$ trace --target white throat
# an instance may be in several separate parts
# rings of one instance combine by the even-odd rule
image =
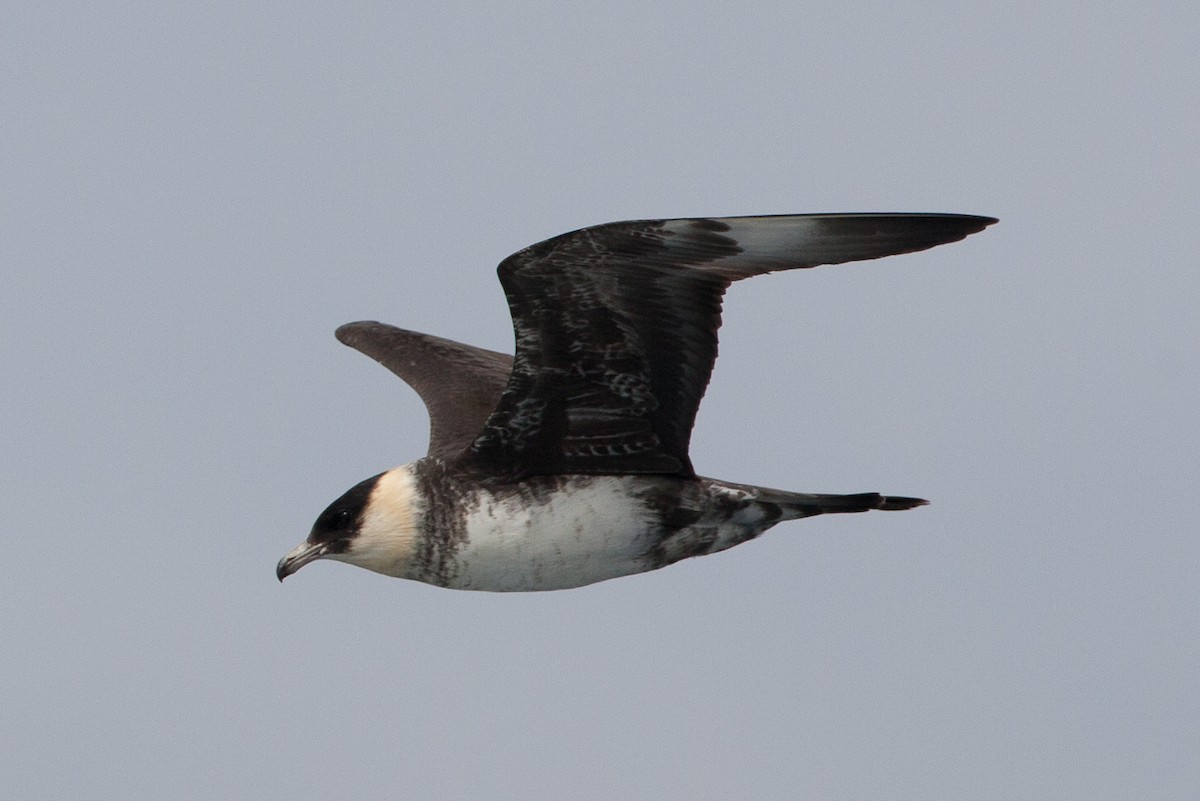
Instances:
[[[419,522],[424,512],[424,501],[419,495],[410,464],[392,469],[380,476],[365,507],[359,532],[353,539],[349,551],[331,557],[386,575],[403,577],[416,548]]]

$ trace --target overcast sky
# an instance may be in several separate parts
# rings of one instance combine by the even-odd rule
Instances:
[[[1199,5],[1183,3],[623,3],[9,2],[0,31],[1,489],[5,551],[0,563],[0,784],[11,798],[564,799],[1191,799],[1200,783],[1200,438]],[[723,479],[816,492],[880,491],[931,498],[923,510],[799,520],[727,553],[573,591],[519,595],[457,593],[321,562],[279,586],[272,570],[328,503],[360,479],[424,454],[428,420],[415,394],[382,368],[332,339],[337,324],[370,318],[508,351],[512,329],[493,267],[513,250],[564,231],[609,220],[822,211],[936,211],[995,215],[1002,223],[965,241],[913,256],[755,278],[728,294],[720,360],[692,441],[697,470]]]

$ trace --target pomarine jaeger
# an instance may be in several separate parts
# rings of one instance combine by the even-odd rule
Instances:
[[[427,456],[362,481],[320,514],[307,539],[277,563],[279,580],[318,559],[335,559],[387,575],[460,590],[533,591],[571,588],[663,567],[683,559],[715,553],[757,537],[776,523],[820,514],[911,509],[926,500],[874,493],[816,494],[770,489],[700,477],[688,456],[690,433],[716,358],[723,292],[734,281],[763,273],[870,259],[917,251],[966,238],[997,220],[968,215],[875,213],[794,215],[625,221],[584,228],[530,246],[505,259],[498,268],[515,329],[515,357],[371,321],[339,327],[337,339],[383,364],[417,391],[432,418]]]

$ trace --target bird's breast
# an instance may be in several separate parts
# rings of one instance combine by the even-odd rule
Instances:
[[[661,521],[639,490],[637,478],[625,476],[574,476],[541,479],[498,488],[480,488],[473,502],[465,505],[461,522],[463,537],[444,575],[444,585],[456,588],[495,591],[527,591],[571,588],[649,569],[648,555],[660,537]]]

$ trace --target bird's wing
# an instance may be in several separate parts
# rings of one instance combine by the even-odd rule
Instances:
[[[429,456],[451,458],[463,452],[478,435],[488,417],[494,410],[509,379],[513,359],[508,355],[372,321],[345,324],[336,330],[338,340],[379,362],[413,387],[427,407],[430,417]]]
[[[715,360],[722,294],[731,282],[766,272],[869,259],[926,249],[963,238],[995,222],[992,218],[943,214],[820,214],[702,219],[648,220],[610,223],[563,234],[517,252],[499,264],[498,273],[509,303],[517,340],[513,371],[498,403],[464,458],[483,468],[506,475],[648,473],[693,475],[687,451],[693,422]]]

